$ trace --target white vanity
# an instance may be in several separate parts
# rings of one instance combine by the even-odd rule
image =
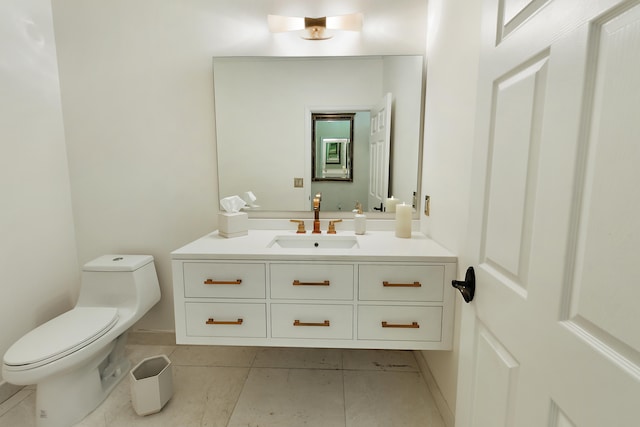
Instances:
[[[455,293],[450,283],[456,276],[456,257],[425,236],[414,232],[411,239],[398,239],[392,231],[371,231],[356,237],[352,231],[340,231],[335,235],[296,234],[294,230],[250,230],[247,236],[226,239],[214,232],[172,252],[176,335],[177,344],[400,349],[451,349],[452,343]]]

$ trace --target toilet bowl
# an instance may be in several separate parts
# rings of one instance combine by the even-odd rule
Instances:
[[[129,370],[130,364],[124,353],[127,330],[160,300],[160,290],[152,255],[104,255],[83,266],[80,294],[75,307],[29,332],[10,347],[3,357],[2,376],[7,382],[18,385],[36,384],[36,418],[38,427],[68,427],[81,420],[101,403]]]

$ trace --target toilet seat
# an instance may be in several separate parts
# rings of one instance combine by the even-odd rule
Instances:
[[[117,323],[118,319],[117,307],[77,307],[49,321],[28,333],[15,343],[4,355],[4,361],[5,369],[16,370],[25,370],[38,367],[62,358],[76,351],[101,337]]]

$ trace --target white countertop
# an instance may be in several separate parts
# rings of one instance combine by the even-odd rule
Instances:
[[[356,236],[359,247],[348,249],[322,248],[290,248],[268,247],[276,236],[296,236],[295,230],[249,230],[246,236],[231,238],[224,238],[215,231],[172,252],[172,259],[221,259],[230,260],[235,259],[304,260],[380,261],[385,259],[389,261],[452,262],[458,261],[456,256],[435,242],[419,232],[413,232],[411,238],[397,238],[394,231],[368,231],[363,235]],[[335,236],[354,236],[354,231],[339,231]],[[310,232],[304,236],[313,236]],[[323,232],[322,236],[329,236]]]

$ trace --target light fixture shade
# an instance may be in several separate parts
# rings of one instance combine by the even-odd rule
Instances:
[[[282,32],[306,30],[301,37],[310,40],[324,40],[332,37],[332,35],[324,33],[326,29],[335,30],[360,31],[363,23],[363,13],[354,13],[352,14],[328,17],[311,18],[309,17],[292,17],[276,15],[268,15],[268,24],[270,32]]]
[[[363,13],[354,13],[352,14],[344,15],[328,17],[326,19],[326,29],[334,29],[352,31],[359,31],[362,29],[363,21]]]
[[[301,30],[305,29],[305,19],[302,17],[292,17],[276,15],[267,15],[269,30],[272,32],[281,32]]]

